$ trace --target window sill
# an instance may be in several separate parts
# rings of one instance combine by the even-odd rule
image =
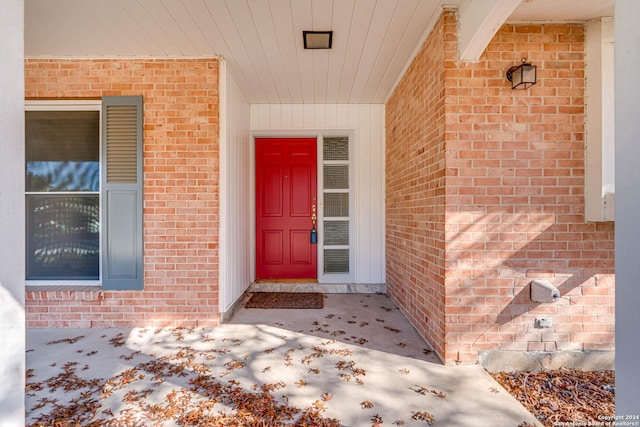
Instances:
[[[50,284],[39,284],[27,284],[25,288],[25,292],[54,292],[58,291],[67,292],[75,292],[102,291],[102,286],[99,284],[84,284],[72,285]]]

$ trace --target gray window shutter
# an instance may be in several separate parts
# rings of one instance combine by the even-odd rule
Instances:
[[[102,157],[103,161],[101,189],[103,214],[102,237],[102,285],[104,290],[134,290],[143,288],[143,214],[142,145],[143,123],[143,104],[141,96],[112,96],[102,98]]]

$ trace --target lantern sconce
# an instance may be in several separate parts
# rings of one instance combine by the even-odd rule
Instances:
[[[522,57],[521,64],[512,67],[507,70],[506,75],[507,80],[511,82],[513,90],[522,90],[527,89],[536,84],[537,80],[537,66],[527,63],[527,58]]]

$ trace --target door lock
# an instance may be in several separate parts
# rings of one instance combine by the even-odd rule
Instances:
[[[317,219],[316,210],[316,206],[314,203],[312,206],[312,214],[311,218],[312,222],[312,228],[310,236],[310,243],[313,244],[317,244],[317,231],[315,226],[316,224]]]

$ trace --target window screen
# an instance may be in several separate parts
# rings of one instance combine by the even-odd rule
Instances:
[[[324,249],[324,273],[349,273],[349,249]]]
[[[325,193],[324,198],[324,213],[325,217],[349,217],[349,193]]]
[[[27,279],[89,279],[94,280],[99,278],[100,245],[99,202],[100,180],[99,111],[25,111],[25,162],[26,214],[27,232],[26,241]]]
[[[324,209],[323,234],[323,270],[325,274],[349,274],[351,253],[350,240],[350,230],[351,226],[350,211],[350,161],[349,138],[341,136],[335,137],[323,137],[323,205]]]

